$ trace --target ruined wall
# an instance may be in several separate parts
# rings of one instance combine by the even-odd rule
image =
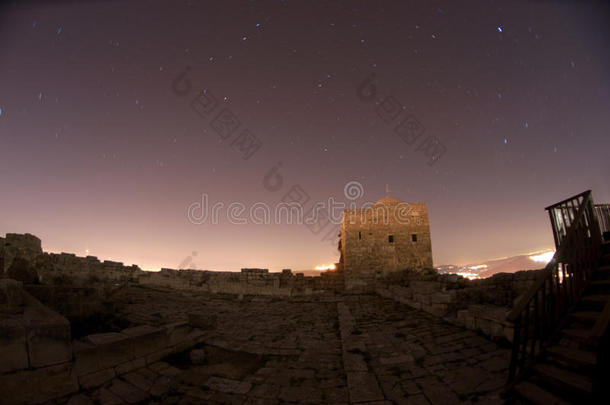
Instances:
[[[93,256],[81,257],[67,253],[58,254],[42,252],[40,240],[32,235],[7,234],[6,239],[0,240],[0,253],[4,258],[3,263],[8,263],[15,273],[9,277],[20,280],[27,284],[39,283],[45,285],[76,286],[80,287],[93,285],[99,282],[121,284],[129,282],[195,291],[241,295],[268,295],[285,296],[306,295],[337,291],[343,289],[343,277],[341,271],[323,272],[319,277],[306,277],[300,273],[295,274],[288,270],[278,273],[271,273],[266,269],[244,269],[240,272],[220,272],[196,270],[183,270],[163,269],[159,272],[142,271],[137,265],[126,266],[122,263],[107,260],[102,262]],[[18,266],[14,265],[18,257],[25,259]],[[2,276],[7,277],[8,272],[4,272]]]
[[[35,263],[41,284],[71,284],[84,285],[98,281],[126,282],[138,280],[136,275],[143,271],[136,265],[126,266],[123,263],[106,260],[102,262],[93,256],[79,257],[73,254],[65,253],[56,254],[54,253],[44,253]]]
[[[371,208],[344,210],[341,226],[341,248],[346,277],[346,288],[352,289],[372,284],[371,280],[378,276],[393,272],[407,269],[432,268],[432,258],[431,241],[428,216],[426,207],[424,203],[405,203],[397,199],[387,197],[374,204]]]
[[[36,281],[35,272],[29,268],[28,263],[32,263],[36,258],[42,254],[41,240],[35,236],[30,234],[21,234],[7,233],[5,238],[0,238],[0,278],[12,278],[27,282]],[[15,275],[21,275],[22,277],[15,277]]]
[[[202,328],[212,326],[200,315],[191,321],[168,324],[157,327],[142,325],[124,329],[119,332],[101,333],[89,335],[78,341],[72,341],[70,337],[70,324],[65,318],[43,305],[23,289],[22,283],[9,279],[1,279],[0,284],[0,389],[2,404],[42,403],[77,392],[99,386],[115,377],[156,362],[170,354],[181,352],[201,342],[204,334]]]
[[[242,269],[241,273],[233,272],[222,272],[191,270],[181,270],[163,269],[159,272],[143,272],[139,274],[138,282],[143,285],[153,285],[178,289],[216,293],[223,293],[239,295],[255,295],[292,296],[318,294],[326,292],[333,292],[343,289],[343,275],[338,272],[324,272],[318,277],[305,277],[302,273],[293,274],[289,269],[279,273],[271,273],[266,269]]]
[[[447,321],[472,330],[478,331],[491,338],[512,341],[513,333],[513,325],[506,321],[506,317],[512,308],[515,301],[531,287],[539,276],[540,270],[533,270],[514,273],[501,273],[487,279],[469,280],[456,275],[440,275],[431,272],[427,274],[407,272],[392,275],[382,280],[377,280],[376,291],[379,295],[390,298],[413,307],[443,318]]]

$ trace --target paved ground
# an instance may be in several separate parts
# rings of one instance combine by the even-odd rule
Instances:
[[[270,299],[237,300],[198,295],[186,295],[132,287],[122,297],[130,301],[123,315],[134,322],[155,324],[186,319],[187,313],[193,311],[217,315],[218,327],[207,333],[203,350],[205,361],[194,365],[188,354],[178,355],[115,379],[102,388],[70,398],[69,405],[94,403],[105,404],[138,403],[173,404],[339,404],[358,403],[374,405],[409,404],[502,403],[498,394],[505,380],[509,352],[475,333],[448,324],[427,314],[390,300],[371,295],[337,297],[321,301]]]

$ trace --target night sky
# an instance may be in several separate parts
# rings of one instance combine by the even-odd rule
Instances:
[[[245,267],[308,269],[337,261],[337,225],[269,224],[191,223],[186,211],[206,195],[209,203],[275,204],[296,188],[309,197],[307,204],[332,198],[345,202],[377,201],[388,193],[405,201],[426,202],[430,216],[434,264],[459,264],[553,247],[546,206],[590,188],[597,203],[610,202],[610,40],[609,7],[600,2],[540,1],[407,2],[373,1],[159,1],[21,2],[0,7],[0,232],[30,232],[43,239],[43,248],[138,264],[145,269],[187,267],[233,271]],[[365,194],[352,201],[343,194],[347,182],[359,182]],[[234,125],[218,126],[227,113]]]

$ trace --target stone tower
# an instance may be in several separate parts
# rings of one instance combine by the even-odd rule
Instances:
[[[393,197],[388,196],[367,208],[344,210],[341,224],[340,237],[341,260],[345,274],[345,281],[347,289],[369,286],[376,276],[400,270],[411,269],[432,268],[432,260],[431,241],[428,216],[426,207],[424,203],[407,203]]]

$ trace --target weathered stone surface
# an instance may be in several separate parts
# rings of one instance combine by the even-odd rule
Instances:
[[[63,317],[58,323],[56,319],[49,319],[44,323],[38,322],[27,327],[27,335],[30,364],[33,367],[41,367],[71,361],[72,359],[72,347],[71,345],[69,323]]]
[[[78,378],[78,382],[82,388],[87,389],[100,386],[115,377],[116,374],[113,368],[104,369],[80,376]]]
[[[198,328],[202,330],[207,330],[215,328],[217,324],[217,316],[212,314],[208,314],[195,312],[188,313],[189,320],[189,324],[191,327]]]
[[[134,386],[146,392],[150,390],[153,384],[154,380],[147,378],[138,372],[130,372],[120,377],[124,380]]]
[[[143,401],[149,397],[147,393],[140,389],[124,381],[115,378],[108,389],[109,391],[124,401],[129,404],[134,404]]]
[[[121,405],[125,403],[123,400],[111,392],[106,388],[100,388],[95,394],[94,392],[94,397],[100,405]]]
[[[87,340],[97,346],[98,355],[99,357],[100,367],[104,368],[109,367],[113,367],[117,365],[133,359],[134,357],[134,343],[132,339],[120,333],[111,332],[107,333],[94,334],[87,336]]]
[[[283,401],[316,404],[321,404],[322,396],[320,391],[312,387],[293,387],[289,386],[281,389],[280,394],[278,398]]]
[[[483,403],[499,392],[498,381],[505,381],[508,352],[475,333],[450,324],[428,313],[415,310],[398,302],[373,295],[346,295],[321,299],[317,297],[284,299],[272,298],[253,300],[247,296],[240,302],[229,297],[195,293],[179,293],[166,289],[154,289],[127,287],[115,295],[116,299],[128,299],[131,303],[125,309],[125,318],[134,323],[167,324],[184,321],[187,317],[185,310],[198,313],[216,313],[221,320],[214,329],[183,334],[182,343],[146,356],[150,360],[144,368],[136,367],[117,379],[155,398],[160,403],[204,403],[275,404],[292,402],[378,404],[439,402],[439,398],[456,399],[463,403]],[[166,357],[164,362],[153,361],[152,355],[161,356],[200,339],[206,354],[206,364],[189,366],[182,355]],[[133,368],[137,358],[113,367],[115,371],[122,367]],[[483,372],[463,375],[459,371],[467,367]],[[476,387],[463,381],[478,375]],[[88,395],[98,404],[100,389]],[[164,327],[165,334],[169,340],[168,328]]]
[[[362,355],[348,352],[343,352],[343,358],[344,366],[346,371],[367,371],[368,369],[367,365]]]
[[[378,384],[374,374],[366,372],[347,372],[347,379],[350,401],[355,403],[362,402],[383,400],[384,397]]]
[[[4,279],[0,279],[0,313],[11,313],[20,312],[19,309],[24,305],[23,290],[23,282],[7,278]]]
[[[206,359],[206,355],[205,350],[201,349],[195,349],[190,351],[189,356],[191,363],[194,364],[199,365],[204,364]]]
[[[210,389],[226,393],[240,394],[244,394],[248,392],[251,387],[250,383],[241,381],[224,378],[216,377],[210,377],[205,384]]]
[[[16,257],[6,271],[6,276],[11,279],[17,280],[26,284],[34,284],[38,282],[38,275],[35,269],[32,265],[29,260],[21,257]]]
[[[74,363],[74,371],[78,376],[94,372],[100,369],[100,365],[98,355],[97,346],[91,342],[79,341],[74,341],[72,345],[73,349]]]
[[[38,403],[65,396],[78,391],[78,384],[74,375],[70,364],[62,364],[30,370],[24,370],[8,374],[0,375],[0,393],[2,393],[2,400],[6,405],[29,403]]]
[[[165,329],[156,328],[148,325],[141,325],[135,327],[124,329],[121,333],[134,340],[134,357],[141,357],[146,355],[163,349],[167,347],[167,337]]]
[[[168,341],[167,342],[168,346],[173,346],[179,343],[184,341],[187,337],[190,331],[190,327],[188,322],[174,322],[164,326],[166,333]]]
[[[28,358],[25,327],[21,321],[17,319],[9,319],[2,317],[0,321],[0,374],[23,369],[28,368],[29,365]]]
[[[146,357],[140,357],[133,360],[128,361],[115,366],[115,372],[117,375],[121,375],[137,369],[143,368],[146,364]]]
[[[83,394],[79,394],[70,398],[66,405],[93,405],[93,403],[91,399]]]

